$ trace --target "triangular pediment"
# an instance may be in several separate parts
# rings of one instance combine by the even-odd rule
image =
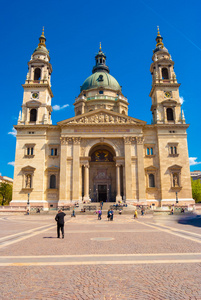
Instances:
[[[27,102],[26,105],[26,106],[31,107],[39,107],[41,104],[41,102],[36,100],[31,100]]]
[[[156,171],[158,169],[156,167],[152,165],[153,166],[150,166],[146,168],[145,167],[145,171]]]
[[[27,166],[22,168],[21,170],[25,172],[34,172],[35,168],[29,165]]]
[[[183,167],[176,164],[171,166],[170,165],[169,169],[174,170],[179,170]]]
[[[99,109],[80,115],[74,117],[57,123],[58,125],[63,126],[72,124],[89,124],[100,125],[107,124],[105,125],[112,124],[116,124],[114,125],[121,124],[119,125],[125,124],[129,125],[127,124],[145,125],[146,123],[145,121],[139,120],[135,118],[131,117],[105,109]]]

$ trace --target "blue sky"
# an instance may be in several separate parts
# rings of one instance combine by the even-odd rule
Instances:
[[[41,34],[43,25],[45,28],[46,44],[50,52],[51,62],[53,67],[52,80],[52,88],[54,96],[51,104],[56,107],[52,114],[53,124],[74,116],[74,108],[73,104],[80,91],[80,87],[86,78],[91,75],[95,55],[98,51],[100,41],[107,58],[107,64],[110,68],[110,72],[118,81],[122,87],[122,91],[129,101],[129,115],[151,123],[151,99],[149,95],[151,88],[151,75],[149,70],[152,59],[152,51],[155,47],[155,40],[157,33],[157,25],[159,25],[165,46],[169,51],[175,63],[175,72],[179,83],[181,83],[180,96],[184,98],[183,109],[185,114],[186,122],[191,125],[188,130],[188,142],[191,170],[201,169],[201,140],[200,136],[201,100],[201,78],[200,74],[201,64],[201,40],[200,36],[201,20],[200,16],[201,8],[201,2],[180,0],[167,2],[161,1],[135,0],[81,1],[48,0],[40,1],[12,1],[1,1],[1,15],[0,20],[2,45],[0,49],[1,67],[0,77],[1,81],[1,108],[0,112],[1,132],[0,163],[0,175],[13,177],[13,163],[15,159],[15,146],[16,140],[13,125],[17,124],[18,115],[22,105],[23,89],[21,85],[25,82],[27,70],[27,63],[38,44],[38,39]]]

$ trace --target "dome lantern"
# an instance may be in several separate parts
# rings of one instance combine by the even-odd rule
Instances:
[[[92,72],[93,73],[100,71],[103,71],[109,73],[110,71],[109,72],[109,68],[110,67],[106,66],[106,56],[102,51],[101,43],[100,42],[99,50],[98,54],[95,57],[96,65],[93,67]]]

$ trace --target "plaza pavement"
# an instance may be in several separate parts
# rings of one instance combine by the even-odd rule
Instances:
[[[46,215],[0,214],[0,269],[1,273],[0,280],[0,299],[69,299],[73,300],[84,299],[112,300],[117,299],[146,299],[150,300],[167,299],[180,300],[191,299],[201,299],[201,223],[198,217],[195,223],[191,222],[178,222],[179,216],[163,215],[155,216],[147,215],[134,220],[132,215],[115,215],[113,222],[107,220],[105,215],[101,221],[94,215],[80,215],[75,218],[66,215],[65,232],[65,239],[56,239],[56,223],[53,215]]]

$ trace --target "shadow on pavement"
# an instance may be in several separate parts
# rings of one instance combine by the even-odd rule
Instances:
[[[51,237],[42,237],[45,238],[55,238],[57,237],[53,237],[49,236]]]
[[[196,215],[195,214],[188,216],[184,216],[178,220],[179,225],[180,224],[189,225],[197,227],[201,227],[201,215]]]

